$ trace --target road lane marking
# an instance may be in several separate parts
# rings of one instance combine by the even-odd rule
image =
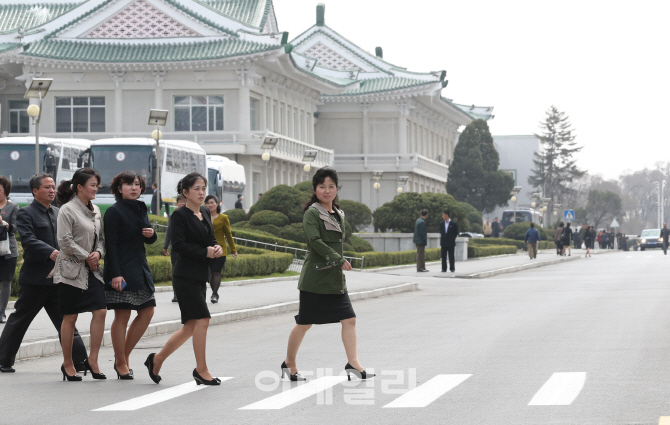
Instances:
[[[657,425],[670,425],[670,416],[659,417],[659,424]]]
[[[203,389],[210,387],[206,385],[197,385],[195,381],[186,383],[148,394],[128,400],[93,410],[94,411],[131,411],[136,410],[169,400]],[[220,380],[225,381],[231,379],[233,377],[221,377]]]
[[[346,376],[327,376],[299,385],[296,387],[243,407],[238,410],[272,410],[281,409],[324,391],[346,380]]]
[[[528,405],[533,406],[564,405],[569,405],[574,401],[581,391],[584,385],[586,377],[586,372],[567,372],[563,373],[554,373],[546,383],[539,390],[532,399]]]
[[[442,374],[434,377],[425,383],[409,391],[383,407],[386,408],[398,408],[425,407],[472,376],[471,374]]]

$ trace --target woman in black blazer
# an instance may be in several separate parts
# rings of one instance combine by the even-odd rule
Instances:
[[[171,218],[171,239],[173,249],[178,255],[173,271],[173,286],[181,312],[181,320],[184,326],[171,337],[160,352],[150,354],[145,362],[151,378],[157,384],[162,379],[158,374],[164,361],[192,336],[197,367],[193,371],[193,376],[198,385],[220,385],[221,381],[210,374],[206,362],[206,337],[210,316],[206,300],[206,282],[208,278],[209,263],[210,259],[220,257],[223,253],[221,246],[217,244],[214,234],[209,210],[202,205],[207,191],[207,179],[198,173],[191,173],[183,178],[178,184],[177,191],[186,197],[186,205],[174,211]]]
[[[130,354],[145,332],[153,316],[156,303],[154,295],[154,282],[147,262],[144,244],[153,244],[157,237],[148,218],[148,210],[146,204],[138,199],[144,192],[146,187],[145,178],[134,171],[125,171],[114,177],[111,184],[111,191],[117,202],[106,210],[104,217],[104,223],[106,250],[104,276],[107,309],[116,311],[111,328],[111,334],[115,357],[114,369],[118,379],[131,380],[133,375],[129,367]],[[132,310],[137,311],[137,315],[126,332]]]

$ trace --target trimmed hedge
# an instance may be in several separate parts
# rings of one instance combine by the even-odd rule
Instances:
[[[517,251],[517,247],[515,246],[498,245],[486,246],[468,246],[468,258],[473,258],[507,254],[515,254]]]
[[[373,246],[366,240],[353,234],[350,238],[351,245],[353,246],[353,250],[357,252],[373,252],[374,250]]]
[[[502,245],[511,246],[515,246],[519,249],[524,249],[524,242],[516,240],[503,238],[472,238],[468,240],[468,246],[474,245],[479,246]]]
[[[508,226],[504,229],[504,234],[506,238],[511,239],[523,241],[525,239],[525,235],[530,226],[531,222],[526,221],[512,224]],[[546,230],[536,225],[535,228],[539,231],[541,239],[544,241],[553,240],[553,232],[550,237]]]
[[[284,214],[277,211],[263,210],[258,212],[251,216],[248,223],[254,226],[273,225],[279,228],[285,226],[289,225],[289,218]]]
[[[231,210],[226,210],[223,214],[227,215],[231,224],[231,225],[238,222],[246,221],[247,217],[245,211],[242,209],[229,209]]]
[[[357,256],[364,256],[364,268],[399,265],[412,264],[416,262],[416,250],[407,250],[409,251],[389,252],[366,252],[358,253]],[[429,248],[425,250],[425,257],[426,261],[432,261],[441,259],[440,248]],[[351,265],[354,267],[361,267],[357,260]]]

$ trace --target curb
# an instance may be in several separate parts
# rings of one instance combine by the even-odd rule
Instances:
[[[534,263],[534,262],[521,265],[507,267],[505,268],[493,270],[467,275],[456,276],[456,278],[475,279],[484,278],[506,273],[510,273],[524,270],[537,268],[550,265],[552,265],[575,260],[582,258],[579,255],[574,257],[565,257],[552,260]]]
[[[210,326],[223,324],[236,321],[284,313],[299,310],[299,300],[260,307],[222,312],[211,315]],[[62,352],[59,339],[55,338],[26,343],[22,343],[16,356],[16,360],[22,360],[53,355]],[[418,283],[407,283],[403,284],[366,291],[349,293],[351,301],[357,301],[408,292],[417,291],[419,287]],[[150,324],[143,336],[147,337],[160,335],[175,332],[182,327],[181,320],[171,320]],[[110,330],[106,330],[103,337],[102,346],[112,346]],[[90,335],[82,335],[82,339],[86,347],[90,349]]]

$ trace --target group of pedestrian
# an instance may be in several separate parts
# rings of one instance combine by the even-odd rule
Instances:
[[[498,217],[495,217],[493,222],[491,223],[488,217],[483,225],[483,233],[485,238],[489,238],[491,237],[496,238],[500,238],[503,228],[499,221]]]
[[[145,178],[133,171],[126,171],[114,177],[110,188],[117,201],[103,215],[93,202],[101,182],[100,175],[93,168],[81,168],[57,187],[50,174],[38,174],[29,181],[34,201],[21,209],[6,199],[11,190],[11,183],[0,175],[0,228],[8,235],[20,234],[25,258],[19,274],[20,289],[14,312],[9,317],[0,337],[0,372],[14,372],[15,358],[27,329],[43,307],[59,333],[63,354],[61,370],[64,381],[82,381],[77,372],[91,373],[93,379],[107,379],[97,363],[107,310],[115,311],[111,334],[115,357],[114,368],[118,379],[134,380],[134,373],[130,365],[130,355],[149,325],[156,306],[154,282],[148,264],[144,245],[155,243],[157,236],[149,220],[146,204],[138,199],[145,189]],[[177,208],[169,219],[163,254],[171,255],[173,288],[181,313],[182,328],[172,335],[159,352],[149,354],[144,363],[151,379],[158,384],[161,380],[160,371],[167,358],[192,337],[196,363],[192,375],[198,385],[218,385],[222,382],[210,373],[206,360],[206,339],[210,316],[206,298],[206,281],[210,281],[213,290],[211,303],[219,302],[218,290],[227,252],[226,240],[234,257],[236,252],[227,216],[222,214],[218,199],[211,195],[206,197],[208,179],[197,173],[190,173],[178,183]],[[337,204],[338,178],[335,169],[321,168],[313,177],[313,197],[304,207],[305,215],[303,225],[307,239],[308,253],[299,281],[300,305],[295,326],[289,337],[286,357],[280,371],[292,381],[305,380],[298,373],[296,361],[297,352],[308,329],[314,324],[341,323],[343,341],[348,360],[344,371],[361,379],[372,378],[357,360],[356,317],[350,301],[343,272],[353,268],[343,255],[344,215]],[[79,313],[92,312],[89,354],[75,326]],[[0,257],[0,280],[4,289],[5,277],[13,276],[17,254]],[[131,312],[136,311],[137,315],[128,328]],[[52,205],[57,197],[60,208]],[[104,256],[104,273],[101,262]]]
[[[446,273],[448,268],[450,272],[455,273],[455,255],[456,239],[459,233],[457,223],[451,219],[451,213],[447,210],[442,211],[442,219],[439,225],[441,255],[442,267],[441,272]],[[425,249],[428,243],[427,234],[427,226],[426,221],[428,214],[428,210],[424,209],[420,211],[421,217],[416,220],[415,225],[413,242],[417,249],[417,272],[428,272],[425,266]]]

